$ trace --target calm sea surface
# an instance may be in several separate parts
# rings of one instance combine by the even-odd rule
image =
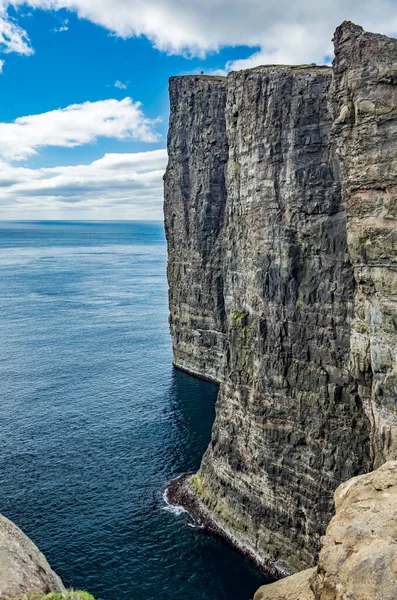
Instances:
[[[0,511],[17,523],[38,544],[67,586],[89,590],[100,600],[248,600],[263,579],[244,558],[221,541],[189,527],[188,518],[165,509],[162,494],[167,480],[183,471],[196,469],[210,436],[217,390],[215,386],[173,370],[167,319],[166,249],[162,225],[137,223],[58,223],[0,223]]]

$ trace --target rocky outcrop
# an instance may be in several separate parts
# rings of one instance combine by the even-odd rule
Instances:
[[[353,265],[356,285],[354,304],[354,319],[352,323],[350,371],[358,382],[358,389],[371,425],[371,449],[375,467],[397,456],[397,191],[397,146],[396,142],[397,118],[397,40],[382,36],[364,32],[362,28],[350,23],[344,23],[335,33],[335,50],[334,73],[331,95],[334,123],[333,135],[341,168],[343,197],[347,210],[349,255]]]
[[[270,558],[284,570],[298,570],[315,563],[324,529],[333,511],[332,495],[340,483],[395,456],[397,311],[396,250],[396,204],[393,180],[397,154],[395,133],[397,43],[345,22],[335,33],[336,57],[333,70],[306,64],[300,67],[261,67],[228,75],[227,82],[192,76],[171,81],[170,165],[166,175],[165,217],[169,252],[170,317],[175,363],[189,371],[221,381],[212,439],[198,474],[185,480],[217,527],[225,530],[264,562]],[[203,217],[211,204],[219,214],[218,229]],[[212,195],[210,181],[223,182]]]
[[[395,517],[397,512],[397,461],[392,461],[385,464],[373,473],[357,477],[341,485],[335,493],[336,514],[330,523],[323,541],[317,568],[308,570],[271,585],[262,587],[255,595],[254,600],[324,600],[339,600],[345,598],[351,600],[395,600],[397,587],[397,522]]]
[[[0,600],[6,600],[16,598],[34,592],[43,595],[52,592],[64,592],[65,590],[61,580],[52,570],[45,557],[28,537],[12,522],[0,515]]]
[[[314,600],[314,594],[311,587],[311,580],[318,570],[315,568],[311,568],[280,580],[272,584],[262,586],[254,596],[254,600]]]
[[[226,193],[224,172],[228,154],[225,117],[226,89],[226,78],[199,76],[170,78],[170,98],[171,110],[168,141],[169,160],[165,177],[165,200],[164,207],[166,236],[168,244],[168,268],[170,319],[175,366],[191,373],[219,382],[225,347],[225,317],[223,283],[223,251],[222,240]]]

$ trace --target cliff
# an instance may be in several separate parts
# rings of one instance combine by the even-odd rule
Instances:
[[[165,228],[168,245],[168,269],[170,318],[175,366],[191,373],[217,382],[220,378],[220,372],[225,350],[225,321],[223,269],[223,246],[222,242],[226,192],[224,171],[228,156],[225,118],[226,90],[225,79],[198,76],[170,78],[170,99],[171,109],[168,142],[169,159],[165,179]]]
[[[331,96],[334,121],[334,137],[341,169],[343,198],[347,209],[349,254],[354,270],[355,282],[354,319],[352,323],[350,369],[358,384],[358,389],[371,425],[371,455],[376,466],[397,456],[397,188],[396,176],[397,160],[396,130],[397,126],[397,40],[364,32],[362,28],[349,23],[338,28],[334,37],[335,47],[334,76]]]
[[[341,485],[335,493],[336,514],[330,523],[322,543],[318,566],[259,589],[253,600],[337,600],[341,598],[352,600],[396,600],[397,564],[397,530],[395,516],[397,509],[397,461],[387,463],[373,473],[357,477]]]
[[[203,513],[240,545],[263,561],[274,560],[282,570],[298,570],[316,563],[322,535],[333,511],[333,493],[340,483],[396,456],[395,424],[397,323],[395,170],[397,155],[395,136],[397,41],[363,31],[347,21],[336,32],[334,69],[312,65],[260,67],[231,74],[224,80],[193,76],[170,79],[171,115],[168,143],[170,161],[165,178],[165,220],[169,253],[170,320],[176,366],[189,372],[221,381],[212,439],[198,473],[185,483],[186,491],[194,493]]]

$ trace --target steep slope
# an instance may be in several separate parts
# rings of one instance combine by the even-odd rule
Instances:
[[[351,600],[395,600],[397,585],[397,530],[395,516],[397,509],[397,461],[390,461],[374,472],[354,478],[341,485],[335,493],[336,514],[331,521],[323,538],[318,566],[259,589],[253,600],[339,600],[345,598]]]
[[[225,306],[229,321],[229,349],[226,356],[225,379],[221,386],[211,444],[194,481],[205,502],[223,523],[249,545],[294,569],[314,562],[319,546],[319,540],[331,515],[333,491],[341,482],[369,467],[367,424],[354,382],[348,371],[350,328],[354,290],[353,271],[347,257],[346,220],[330,139],[331,119],[327,106],[327,96],[331,80],[331,69],[308,66],[304,68],[269,67],[229,75],[226,120],[229,149],[227,176],[227,218],[225,228]]]
[[[33,592],[44,594],[51,592],[64,592],[65,589],[59,577],[53,572],[44,556],[28,537],[12,522],[0,515],[0,599],[4,600]]]

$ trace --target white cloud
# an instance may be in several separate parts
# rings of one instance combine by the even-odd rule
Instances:
[[[145,142],[153,142],[158,140],[159,136],[154,130],[155,121],[146,118],[139,102],[134,102],[128,97],[120,101],[114,99],[70,105],[66,108],[35,115],[21,117],[10,123],[0,123],[0,159],[11,160],[21,160],[37,153],[40,148],[51,146],[66,147],[75,147],[94,142],[100,137],[113,138],[120,140],[137,140]]]
[[[68,19],[64,19],[58,27],[53,28],[53,30],[52,30],[54,33],[65,32],[69,30],[68,23],[69,25],[69,21]]]
[[[18,167],[5,163],[0,163],[0,219],[43,218],[73,217],[97,219],[104,218],[161,219],[163,190],[162,179],[167,160],[167,153],[165,149],[152,151],[126,154],[107,154],[102,158],[86,165],[33,169]]]
[[[118,80],[114,83],[114,87],[115,87],[122,90],[126,90],[128,86],[122,82]]]
[[[246,61],[234,61],[227,68],[238,68],[266,62],[280,63],[323,62],[325,56],[332,53],[331,37],[336,26],[345,19],[350,19],[373,31],[380,31],[387,34],[397,33],[396,0],[321,0],[277,0],[187,0],[182,4],[180,0],[102,0],[11,0],[0,0],[0,5],[28,5],[33,8],[52,10],[66,8],[122,37],[145,36],[159,49],[165,52],[201,56],[225,46],[247,45],[251,47],[260,47],[259,51]],[[19,30],[20,46],[26,52],[29,48],[27,38]],[[18,52],[14,38],[14,50]]]
[[[4,60],[0,60],[0,74],[2,74],[5,62]]]
[[[0,0],[0,50],[5,53],[9,53],[14,52],[23,55],[29,55],[33,54],[33,50],[31,47],[29,38],[27,32],[11,19],[8,16]]]

